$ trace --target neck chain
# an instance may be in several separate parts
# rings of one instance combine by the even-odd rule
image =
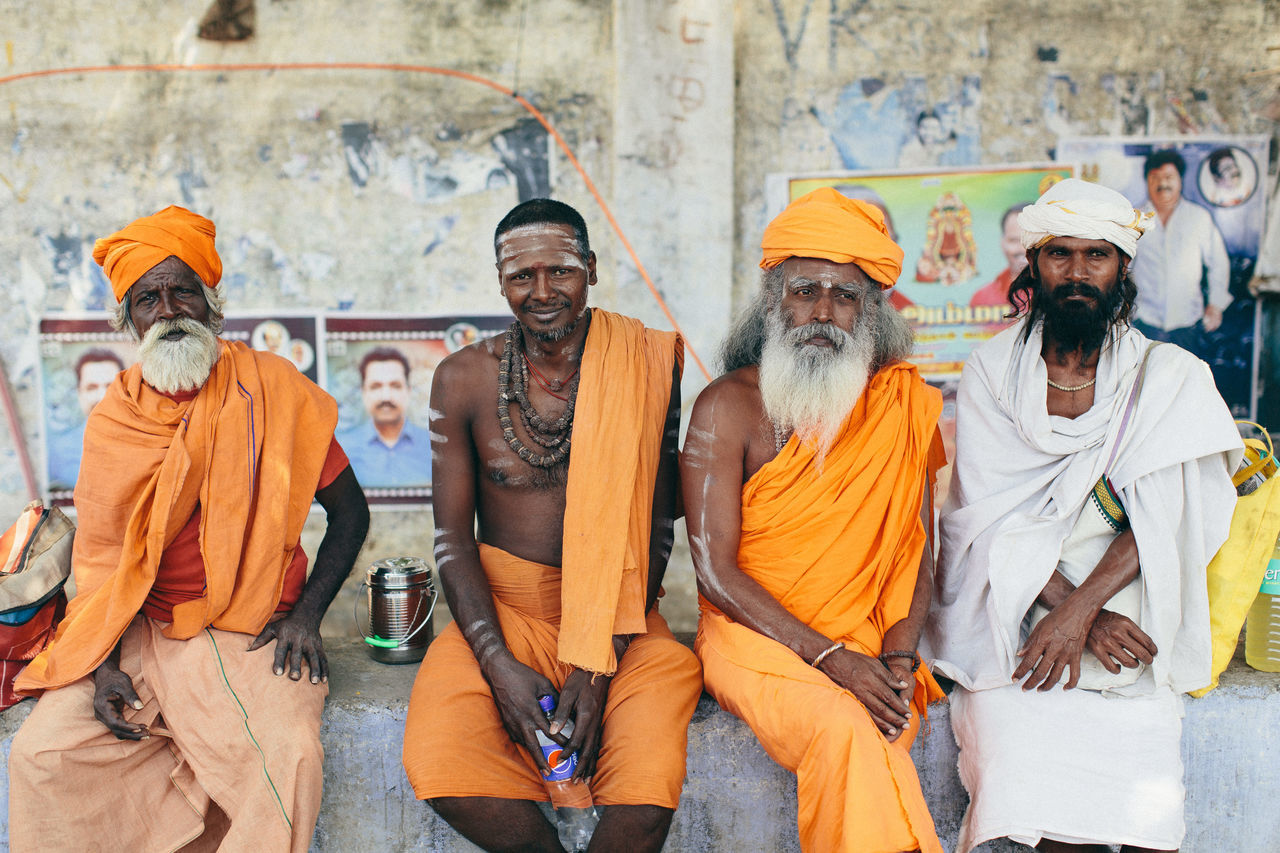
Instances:
[[[499,370],[498,418],[505,440],[515,453],[530,465],[541,468],[550,468],[562,462],[569,454],[573,417],[580,375],[577,370],[565,381],[569,383],[566,396],[557,395],[544,385],[544,389],[567,402],[565,410],[555,421],[549,423],[541,417],[529,402],[527,394],[530,364],[524,352],[522,332],[518,322],[514,322],[506,332]],[[536,453],[523,443],[515,432],[509,408],[513,398],[517,403],[522,423],[532,442],[549,452],[544,454]],[[515,369],[518,349],[519,368]]]
[[[1053,388],[1066,392],[1075,392],[1083,390],[1094,385],[1096,381],[1096,376],[1092,379],[1079,385],[1071,386],[1067,386],[1059,384],[1050,379],[1046,380],[1048,385]]]
[[[537,369],[528,358],[527,352],[523,353],[524,369],[531,371],[534,379],[540,387],[550,395],[564,402],[568,402],[568,397],[558,393],[564,389],[565,384],[573,380],[577,375],[580,368],[576,368],[565,380],[556,380],[548,378]]]
[[[776,452],[780,452],[786,444],[793,432],[789,430],[784,430],[777,422],[772,423],[773,428],[775,448]]]

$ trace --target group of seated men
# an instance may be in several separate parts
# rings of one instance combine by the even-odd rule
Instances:
[[[583,218],[566,204],[541,198],[516,206],[495,229],[498,284],[515,317],[506,333],[454,352],[437,366],[430,398],[435,562],[454,620],[430,646],[411,692],[403,764],[417,796],[484,850],[562,850],[556,831],[536,804],[547,799],[539,732],[574,752],[600,817],[590,850],[661,850],[683,787],[687,727],[702,689],[749,724],[770,756],[797,775],[799,839],[805,851],[941,851],[908,749],[949,679],[962,778],[971,798],[957,850],[1003,836],[1047,850],[1175,850],[1184,835],[1179,695],[1210,680],[1205,566],[1228,532],[1240,438],[1204,364],[1172,344],[1154,345],[1128,324],[1137,291],[1127,271],[1145,220],[1117,192],[1066,179],[1018,215],[1029,264],[1013,284],[1020,319],[973,352],[959,387],[955,465],[934,548],[934,476],[947,462],[937,427],[943,400],[910,363],[912,331],[886,299],[904,259],[876,207],[823,188],[795,200],[764,230],[761,289],[727,333],[722,375],[699,394],[679,451],[682,340],[586,303],[598,274]],[[208,219],[172,206],[99,241],[95,250],[119,301],[115,323],[140,341],[138,364],[122,372],[90,416],[76,492],[75,596],[52,644],[21,673],[17,688],[42,697],[12,744],[9,784],[11,849],[262,850],[307,850],[320,806],[323,757],[318,735],[328,673],[318,622],[358,556],[369,522],[364,496],[334,436],[336,403],[283,359],[222,340],[221,266]],[[693,652],[674,639],[657,606],[682,504],[702,610]],[[298,539],[313,497],[327,511],[328,525],[310,572]],[[1112,604],[1136,588],[1137,609]],[[550,720],[538,701],[556,699]]]

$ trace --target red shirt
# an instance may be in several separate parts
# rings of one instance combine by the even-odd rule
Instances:
[[[161,555],[155,581],[142,609],[142,614],[159,621],[172,622],[172,608],[179,603],[200,598],[205,594],[206,583],[204,562],[200,550],[199,536],[201,508],[197,505],[188,522]],[[277,613],[290,611],[300,595],[307,576],[308,559],[302,548],[295,544],[291,561],[286,570],[280,602],[276,609]],[[346,454],[334,438],[330,444],[316,491],[331,484],[349,464]],[[168,395],[179,401],[194,399],[197,391]]]

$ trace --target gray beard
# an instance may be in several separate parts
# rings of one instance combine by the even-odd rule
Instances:
[[[139,360],[142,377],[146,383],[162,393],[171,394],[197,389],[204,384],[219,356],[218,340],[210,328],[189,317],[180,317],[173,320],[160,320],[150,327],[140,343]],[[163,336],[175,330],[181,330],[188,333],[176,341],[165,340]]]
[[[801,440],[813,446],[820,465],[839,433],[842,426],[866,387],[874,354],[874,342],[871,330],[861,316],[850,334],[832,324],[813,323],[787,330],[781,310],[772,310],[765,317],[765,338],[759,366],[759,386],[766,413],[775,425],[785,431],[794,431]],[[800,343],[819,332],[824,334],[835,344],[830,349]]]

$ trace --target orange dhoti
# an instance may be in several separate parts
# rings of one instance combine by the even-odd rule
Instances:
[[[194,638],[179,640],[164,636],[165,624],[137,615],[120,640],[120,668],[131,680],[144,708],[123,711],[129,722],[149,726],[151,737],[140,741],[120,740],[93,716],[93,676],[45,692],[13,740],[9,763],[10,802],[23,805],[10,811],[10,844],[14,850],[97,850],[109,839],[113,850],[289,850],[306,853],[320,807],[323,753],[318,733],[327,687],[272,674],[272,647],[246,652],[251,636],[206,627]]]
[[[744,486],[738,566],[805,624],[854,650],[872,656],[881,654],[884,633],[909,613],[925,537],[920,511],[924,489],[943,460],[936,424],[942,400],[909,365],[896,363],[875,375],[825,459],[818,465],[812,449],[793,437],[777,456],[758,470]],[[747,721],[772,759],[797,774],[799,836],[803,850],[890,853],[913,850],[942,851],[908,751],[929,703],[943,694],[925,668],[917,671],[911,724],[895,742],[888,742],[860,701],[782,644],[733,621],[703,600],[696,648],[704,666],[705,687],[723,707]]]
[[[473,796],[545,801],[549,799],[531,755],[508,736],[474,654],[454,622],[431,643],[414,685],[405,735],[404,766],[418,798]],[[687,728],[702,689],[699,661],[675,639],[655,606],[646,616],[646,633],[634,635],[611,682],[604,712],[602,738],[596,772],[590,786],[595,803],[677,807],[685,773]],[[558,690],[573,669],[557,659],[561,611],[561,569],[523,560],[499,549],[480,545],[480,554],[507,646],[517,659],[549,678]]]

